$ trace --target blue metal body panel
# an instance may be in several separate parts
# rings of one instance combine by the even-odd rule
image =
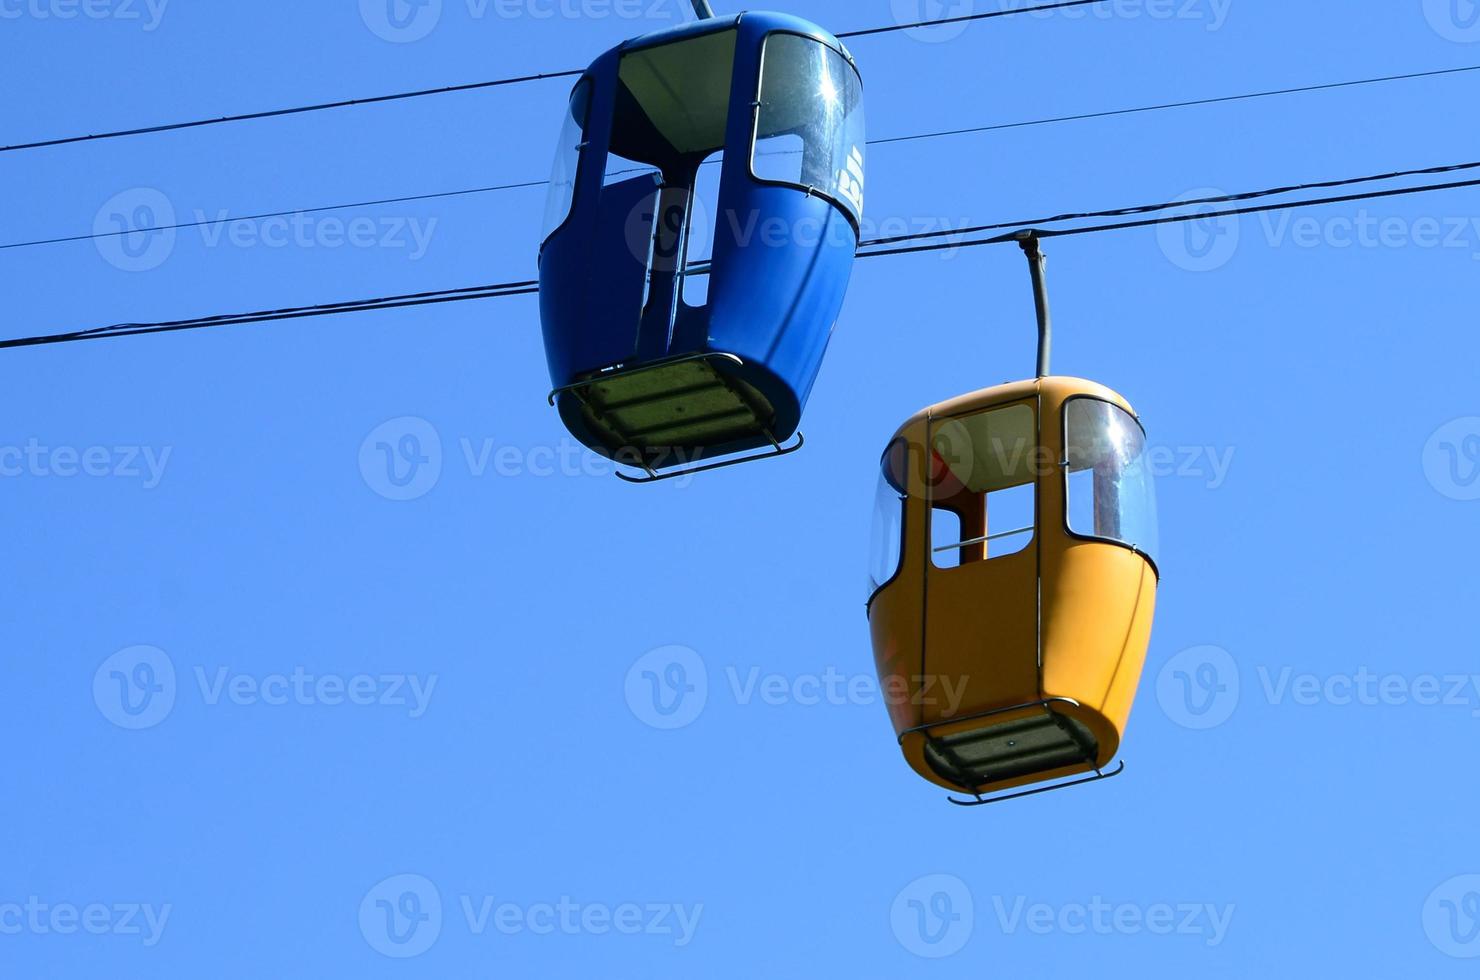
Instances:
[[[576,437],[596,451],[612,456],[620,448],[593,426],[579,393],[565,388],[695,354],[730,354],[740,358],[715,361],[719,370],[761,395],[772,412],[767,434],[693,449],[694,458],[744,451],[794,434],[843,302],[859,237],[851,216],[838,202],[803,188],[759,180],[752,175],[750,162],[757,115],[765,38],[779,31],[814,38],[852,59],[833,36],[807,21],[785,14],[747,13],[697,22],[630,40],[596,59],[583,77],[591,84],[590,105],[569,217],[543,243],[540,256],[540,304],[547,360],[562,419]],[[687,192],[695,172],[642,175],[603,187],[616,117],[620,59],[628,52],[731,29],[737,34],[707,303],[700,307],[686,304],[674,257],[647,254],[657,222],[688,216]]]

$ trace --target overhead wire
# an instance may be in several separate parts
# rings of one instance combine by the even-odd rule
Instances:
[[[882,145],[948,136],[965,135],[1115,117],[1193,107],[1198,107],[1283,96],[1335,90],[1353,87],[1468,73],[1480,71],[1479,65],[1372,77],[1345,81],[1291,87],[1225,96],[1155,104],[1121,109],[1040,118],[1031,120],[973,127],[882,139],[870,141],[870,145]]]
[[[1026,235],[1046,239],[1133,229],[1151,226],[1282,211],[1300,208],[1379,199],[1480,186],[1480,179],[1469,180],[1361,193],[1258,206],[1174,215],[1130,221],[1061,229],[1040,229],[1024,228],[1012,233],[989,238],[882,249],[858,253],[857,258],[869,258],[976,247],[987,245],[1012,243],[1022,240]]]
[[[534,294],[539,291],[537,280],[520,281],[253,312],[144,323],[128,323],[0,341],[0,349],[39,346],[105,338],[264,322]],[[1235,208],[1142,218],[1131,221],[1056,229],[1021,228],[1002,236],[946,242],[925,241],[939,234],[934,232],[889,239],[888,244],[917,240],[923,243],[879,248],[884,239],[860,245],[859,259],[969,248],[1018,242],[1026,236],[1053,238],[1102,233],[1167,224],[1230,217],[1442,191],[1480,186],[1480,178],[1467,180],[1361,192],[1351,194]],[[1204,199],[1095,212],[1080,212],[1081,217],[1124,215],[1212,202],[1232,203],[1296,189],[1350,185],[1375,178],[1350,178],[1340,181],[1327,181]],[[1469,168],[1477,164],[1459,164],[1448,167],[1396,172],[1402,174],[1440,173]],[[690,269],[691,274],[704,274],[708,270]]]
[[[538,281],[516,282],[405,294],[357,300],[165,321],[120,323],[101,327],[0,341],[0,349],[6,349],[117,337],[266,322],[378,310],[403,308],[538,293]]]
[[[14,152],[200,128],[210,126],[299,115],[337,109],[362,106],[502,87],[538,81],[574,77],[584,74],[583,68],[529,74],[483,81],[326,102],[149,126],[54,138],[0,146],[0,153]],[[1108,2],[1110,0],[1062,0],[1062,1],[963,16],[940,18],[852,31],[836,35],[840,39],[864,37],[941,25],[1027,14]]]
[[[875,28],[857,30],[835,34],[838,39],[844,40],[936,26],[945,26],[1017,15],[1093,5],[1108,0],[1061,0],[1057,2],[1042,3],[1035,6],[1011,8],[987,12],[924,20]]]
[[[1326,189],[1415,176],[1444,174],[1480,168],[1480,161],[1328,181],[1310,182],[1249,192],[1099,211],[1071,212],[1037,219],[999,223],[861,241],[859,259],[965,248],[1019,241],[1026,235],[1046,238],[1124,230],[1168,223],[1209,219],[1479,186],[1478,179],[1213,211],[1206,211],[1070,228],[1044,229],[1035,226],[1082,220],[1150,214],[1175,209],[1246,201],[1315,189]],[[538,281],[529,280],[304,306],[147,323],[127,323],[47,335],[0,340],[0,349],[323,316],[538,293]],[[1480,66],[1465,66],[1190,100],[868,140],[873,146],[1210,105],[1480,71]],[[580,69],[525,75],[464,84],[4,146],[0,153],[270,118],[504,86],[581,75]],[[212,225],[225,221],[256,220],[464,196],[547,185],[548,180],[513,183],[214,219],[3,244],[0,250]],[[840,33],[840,40],[1023,14],[1094,5],[1107,0],[1063,0],[1033,6],[932,19]],[[991,238],[960,240],[962,236],[1009,228],[1009,233]],[[708,275],[708,262],[685,270],[692,275]]]
[[[1078,220],[1136,215],[1196,206],[1246,201],[1310,190],[1327,189],[1419,176],[1431,176],[1480,169],[1480,161],[1388,172],[1381,174],[1295,184],[1246,192],[1195,198],[1107,210],[1064,213],[1046,217],[923,232],[899,236],[871,239],[860,243],[859,249],[925,239],[966,235],[1010,228],[1020,228]]]
[[[1111,117],[1189,107],[1228,103],[1274,96],[1317,92],[1480,71],[1480,65],[1285,88],[1237,95],[1160,104],[1116,110],[1043,118],[984,126],[869,139],[867,145],[876,146]],[[263,220],[341,210],[352,210],[547,186],[549,180],[532,180],[495,185],[383,198],[351,203],[300,208],[163,225],[51,237],[0,244],[0,251],[118,237],[131,234],[157,232],[209,226],[227,222]],[[640,172],[647,168],[630,168],[612,172],[609,176]],[[1040,219],[1045,222],[1061,219]]]
[[[34,141],[0,147],[0,153],[20,151],[144,135],[149,135],[245,121],[261,120],[317,112],[334,109],[376,104],[499,87],[535,81],[575,76],[583,73],[578,70],[534,74],[362,98],[348,99],[307,105],[120,130]]]
[[[239,221],[251,221],[320,213],[338,210],[362,209],[393,204],[417,202],[544,186],[548,184],[548,180],[540,180],[387,198],[344,204],[313,207],[238,216],[229,216],[163,225],[156,225],[11,243],[0,244],[0,251],[12,249],[103,239],[135,234],[153,233],[208,226]]]

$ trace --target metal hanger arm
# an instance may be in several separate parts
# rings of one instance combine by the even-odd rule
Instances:
[[[1028,259],[1033,283],[1038,330],[1037,377],[1042,378],[1050,375],[1050,367],[1052,340],[1052,324],[1045,276],[1046,258],[1041,249],[1037,230],[1029,229],[1018,234],[1019,243]]]

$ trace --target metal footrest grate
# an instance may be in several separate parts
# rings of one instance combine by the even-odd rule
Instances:
[[[1093,733],[1080,722],[1052,708],[1054,702],[1073,703],[1064,699],[1051,698],[962,718],[947,719],[910,731],[925,735],[925,760],[938,775],[974,794],[974,800],[949,799],[957,805],[974,806],[1051,791],[1115,776],[1125,769],[1123,762],[1114,771],[1104,772],[1096,766],[1100,747]],[[1094,775],[991,798],[982,796],[993,786],[1037,774],[1080,767]],[[934,735],[930,730],[972,721],[982,722],[977,727],[947,735]],[[1029,708],[1041,708],[1041,714],[994,721],[998,716],[1017,713]]]
[[[958,734],[929,738],[925,750],[926,760],[940,775],[964,787],[978,787],[1077,765],[1092,765],[1098,752],[1093,735],[1079,723],[1048,709],[1041,715],[1002,722]]]
[[[630,482],[650,482],[797,451],[802,442],[783,448],[772,435],[773,410],[763,395],[722,368],[744,364],[740,357],[725,353],[706,353],[681,357],[629,370],[611,370],[557,390],[549,395],[552,406],[562,393],[579,399],[588,422],[611,458],[643,469],[647,476],[638,478],[617,474]],[[681,467],[732,444],[743,449],[767,444],[771,450],[742,458],[660,474],[659,470]]]

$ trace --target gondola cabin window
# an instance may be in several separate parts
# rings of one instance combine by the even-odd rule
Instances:
[[[703,307],[708,301],[710,279],[708,265],[712,260],[721,221],[728,220],[732,226],[735,222],[735,215],[723,216],[720,212],[720,192],[724,155],[722,149],[709,156],[698,168],[694,184],[685,249],[683,284],[683,301],[690,307]]]
[[[1036,478],[1040,462],[1034,409],[1029,404],[1018,404],[932,423],[929,475],[932,562],[941,569],[1013,555],[1026,549],[1033,541],[1036,513]]]
[[[861,80],[855,68],[838,52],[815,39],[780,32],[767,38],[764,50],[757,125],[751,170],[757,179],[788,184],[820,193],[847,209],[856,223],[862,217],[864,190],[864,112]]]
[[[908,457],[908,444],[902,439],[896,439],[883,455],[874,503],[868,583],[869,598],[898,575],[902,554],[902,542],[905,512]]]
[[[590,103],[591,83],[590,78],[583,78],[573,89],[558,142],[548,190],[542,240],[563,225],[571,212]]]
[[[1154,563],[1157,559],[1158,541],[1153,474],[1149,465],[1145,433],[1136,419],[1119,407],[1095,398],[1079,397],[1070,400],[1065,407],[1068,530],[1076,536],[1122,543],[1146,555]]]

